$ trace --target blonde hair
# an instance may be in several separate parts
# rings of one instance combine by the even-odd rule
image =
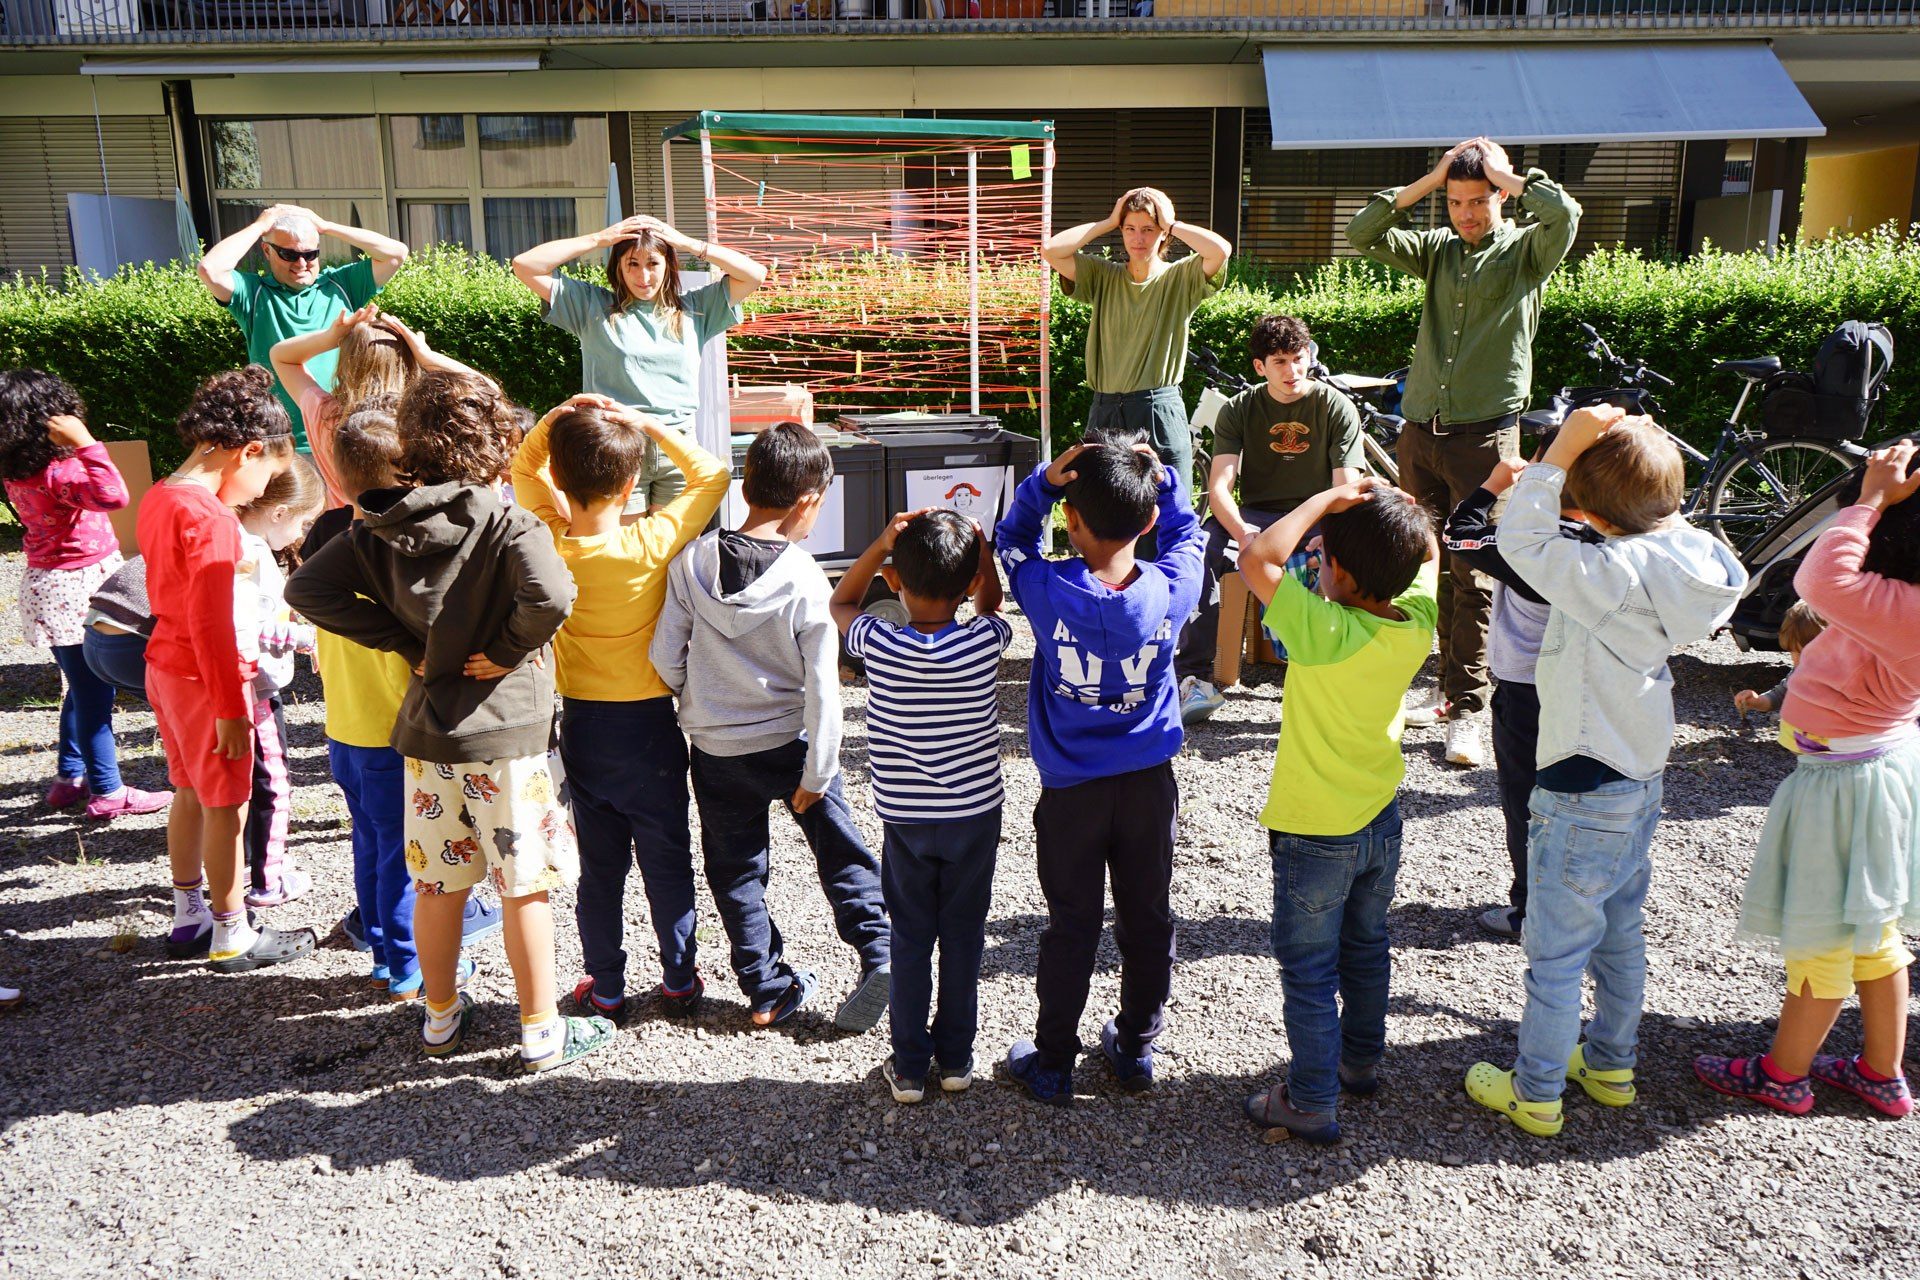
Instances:
[[[1778,642],[1784,650],[1797,654],[1804,650],[1809,643],[1826,629],[1827,623],[1803,599],[1794,603],[1783,616],[1777,635]]]
[[[333,395],[347,413],[362,401],[380,394],[401,395],[419,371],[412,351],[395,334],[374,324],[362,324],[354,327],[340,343]]]
[[[1645,416],[1621,419],[1572,463],[1565,486],[1574,506],[1627,534],[1645,533],[1655,528],[1679,509],[1685,494],[1685,475],[1682,455],[1661,427]]]

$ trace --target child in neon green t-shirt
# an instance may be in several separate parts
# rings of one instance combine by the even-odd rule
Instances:
[[[1287,1037],[1293,1056],[1287,1079],[1247,1100],[1246,1111],[1255,1123],[1319,1142],[1338,1141],[1338,1092],[1371,1093],[1384,1047],[1389,965],[1386,919],[1400,859],[1401,827],[1396,794],[1405,771],[1399,743],[1403,696],[1431,650],[1436,619],[1437,550],[1431,518],[1411,497],[1370,477],[1315,495],[1256,538],[1241,554],[1239,571],[1266,608],[1264,621],[1290,654],[1282,726],[1263,824],[1270,830],[1275,909],[1270,941],[1282,969]],[[1315,525],[1320,525],[1323,560],[1319,595],[1284,570],[1287,559]]]

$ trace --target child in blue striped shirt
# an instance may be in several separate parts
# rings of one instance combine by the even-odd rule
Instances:
[[[867,718],[872,789],[884,827],[882,882],[891,922],[892,985],[891,1054],[881,1069],[895,1102],[916,1103],[924,1099],[930,1067],[936,1069],[944,1092],[964,1091],[972,1080],[972,1045],[977,1029],[977,986],[1001,826],[1002,799],[997,684],[1000,657],[1011,641],[1011,627],[998,613],[1003,593],[986,538],[978,527],[950,510],[931,509],[896,516],[843,577],[830,602],[850,655],[865,661],[869,691]],[[910,618],[904,626],[862,611],[862,604],[876,571],[899,596]],[[940,952],[939,1002],[929,1034],[933,950]],[[976,615],[963,624],[955,619],[959,604],[971,595]]]

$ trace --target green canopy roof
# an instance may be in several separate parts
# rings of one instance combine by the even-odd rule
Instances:
[[[1055,134],[1052,121],[922,119],[704,111],[662,131],[663,141],[696,136],[705,129],[716,151],[796,154],[879,153],[946,150],[941,144],[1006,144],[1050,141]]]

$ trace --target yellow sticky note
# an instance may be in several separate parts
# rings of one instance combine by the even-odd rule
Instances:
[[[1032,177],[1030,146],[1025,144],[1014,145],[1010,150],[1012,176],[1016,181]]]

